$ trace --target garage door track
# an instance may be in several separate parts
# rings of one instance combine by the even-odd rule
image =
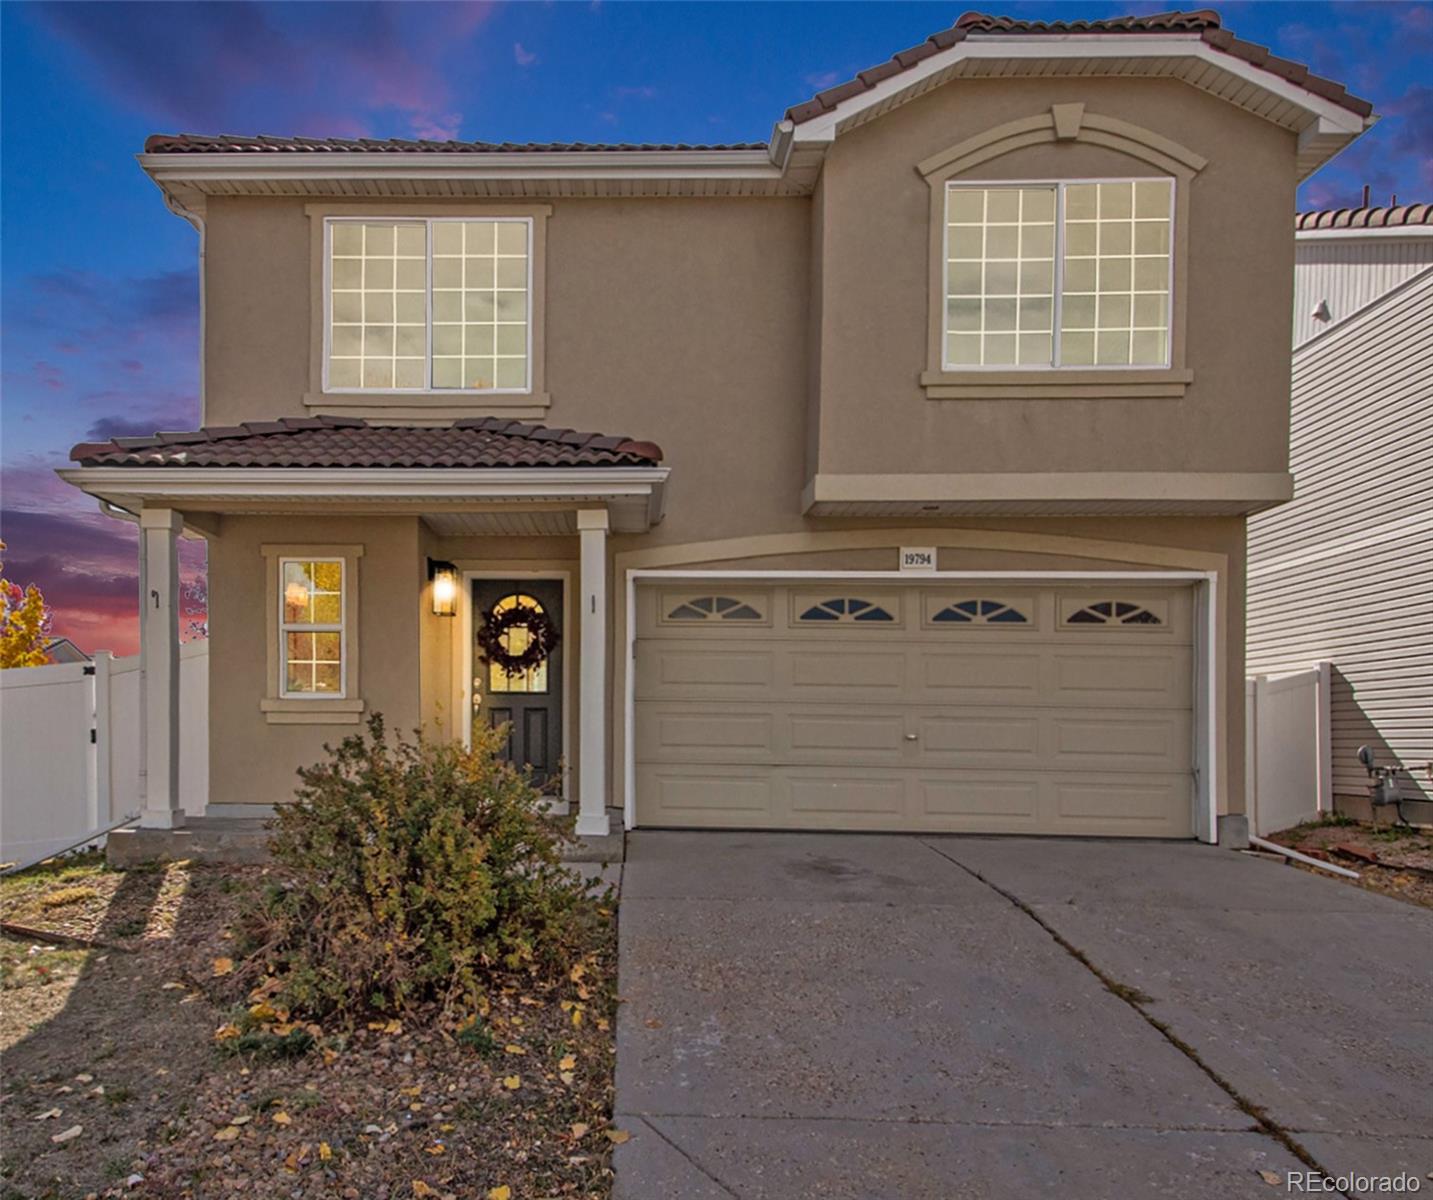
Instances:
[[[632,1135],[617,1151],[617,1200],[763,1200],[1062,1196],[1267,1197],[1284,1194],[1291,1172],[1384,1174],[1433,1172],[1433,1036],[1432,913],[1264,861],[1190,843],[800,834],[642,832],[630,836],[621,907],[616,1123]]]

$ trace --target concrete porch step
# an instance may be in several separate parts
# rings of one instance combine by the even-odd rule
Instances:
[[[107,835],[106,858],[109,865],[120,869],[163,862],[188,861],[228,865],[264,864],[271,861],[267,846],[268,832],[263,818],[217,817],[192,817],[184,827],[172,830],[133,828],[116,830]],[[620,809],[608,809],[609,834],[583,839],[564,845],[563,861],[606,864],[625,861],[625,836]]]
[[[268,834],[264,820],[249,818],[191,817],[183,828],[170,830],[135,828],[116,830],[107,835],[106,858],[109,865],[121,869],[148,864],[186,860],[206,863],[235,865],[267,863],[270,859],[267,847]]]

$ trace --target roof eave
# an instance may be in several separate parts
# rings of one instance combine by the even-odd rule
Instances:
[[[605,505],[612,511],[615,532],[644,532],[662,519],[669,467],[443,468],[307,468],[203,467],[174,465],[161,467],[81,466],[58,469],[59,477],[89,495],[133,513],[146,508],[173,508],[183,512],[241,512],[261,504],[263,511],[310,512],[360,511],[420,514],[426,509],[480,507],[487,504]]]
[[[1302,112],[1299,128],[1299,177],[1304,180],[1375,123],[1377,116],[1364,117],[1335,102],[1208,44],[1199,33],[1159,34],[1024,34],[971,34],[960,41],[833,104],[828,111],[794,124],[790,134],[794,148],[824,146],[840,135],[922,91],[931,78],[971,60],[1070,60],[1072,66],[1122,59],[1187,60],[1190,65],[1221,72]],[[1160,70],[1161,77],[1171,77],[1168,71]]]
[[[497,151],[468,154],[414,151],[398,153],[330,151],[142,153],[136,156],[141,168],[161,187],[177,186],[203,191],[209,184],[260,185],[287,182],[390,180],[444,182],[479,180],[526,182],[579,180],[615,184],[685,180],[758,184],[779,182],[782,176],[775,140],[766,149],[650,151]]]

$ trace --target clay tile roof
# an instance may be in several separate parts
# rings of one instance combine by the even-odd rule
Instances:
[[[687,144],[683,143],[560,143],[409,140],[397,138],[351,138],[217,135],[185,134],[152,134],[145,142],[145,153],[283,153],[306,152],[385,153],[450,153],[457,154],[670,151],[719,151],[766,150],[766,143]]]
[[[626,466],[656,466],[662,459],[662,450],[652,442],[539,426],[497,417],[465,419],[446,426],[383,425],[356,418],[321,416],[257,422],[178,433],[158,433],[151,437],[124,437],[101,443],[82,443],[72,448],[70,458],[85,467],[426,468],[544,468]]]
[[[1266,47],[1237,39],[1222,27],[1219,14],[1211,8],[1094,20],[1036,21],[971,12],[961,15],[951,28],[933,35],[920,45],[898,53],[890,61],[860,72],[855,79],[826,90],[786,111],[786,118],[798,125],[831,111],[841,102],[873,87],[878,83],[972,36],[989,35],[1068,36],[1086,34],[1166,35],[1175,34],[1196,35],[1208,45],[1276,75],[1366,118],[1373,110],[1370,102],[1349,94],[1342,85],[1314,74],[1306,66],[1274,56]]]
[[[1433,226],[1433,203],[1416,203],[1389,207],[1366,207],[1300,212],[1295,215],[1295,231],[1305,231],[1331,229],[1360,229]]]

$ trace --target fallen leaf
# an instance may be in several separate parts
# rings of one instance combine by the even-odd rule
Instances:
[[[575,1068],[576,1062],[575,1055],[567,1054],[560,1060],[558,1065],[561,1070],[571,1070]]]
[[[580,963],[573,966],[569,974],[570,980],[575,983],[581,980],[587,968]]]
[[[511,1188],[507,1185],[499,1185],[490,1189],[487,1193],[487,1200],[510,1200],[511,1194]]]
[[[413,1195],[417,1197],[432,1197],[440,1195],[438,1190],[432,1187],[421,1179],[416,1179],[412,1181],[412,1187]]]
[[[1261,1169],[1257,1172],[1263,1180],[1271,1186],[1280,1186],[1283,1182],[1283,1178],[1278,1173],[1265,1169]]]
[[[517,1090],[521,1085],[521,1078],[517,1075],[511,1075],[504,1078],[502,1082],[504,1087],[509,1090]]]
[[[445,1147],[440,1143],[425,1147],[425,1152],[435,1156],[445,1154]]]
[[[562,1071],[559,1075],[560,1080],[566,1085],[570,1086],[574,1083],[575,1075],[573,1071]]]
[[[57,1118],[62,1115],[62,1108],[56,1107],[37,1114],[33,1119],[37,1121],[48,1119]]]
[[[241,1036],[241,1032],[237,1026],[231,1023],[222,1025],[215,1031],[214,1040],[219,1041],[231,1040]]]
[[[620,1145],[625,1143],[630,1139],[631,1135],[629,1131],[610,1129],[606,1131],[606,1135],[611,1142],[615,1145]]]
[[[241,1126],[248,1123],[253,1119],[251,1114],[243,1114],[230,1119],[229,1124],[235,1126]]]
[[[383,1027],[383,1033],[390,1035],[400,1035],[403,1031],[403,1026],[400,1020],[394,1019],[387,1022]]]
[[[604,1018],[597,1018],[595,1024],[598,1030],[605,1032],[609,1030],[610,1026],[610,1022]]]
[[[75,1082],[86,1084],[93,1082],[94,1078],[93,1074],[83,1073],[74,1077]]]
[[[583,1009],[579,1006],[573,1009],[572,1014],[572,1025],[577,1028],[582,1024],[583,1016]]]
[[[516,1044],[509,1044],[504,1047],[506,1053],[514,1055],[523,1055],[527,1053],[525,1048]]]
[[[589,1130],[589,1126],[587,1123],[579,1122],[571,1125],[571,1135],[574,1140],[579,1140],[586,1135]]]
[[[52,1143],[59,1144],[67,1142],[79,1136],[83,1131],[83,1126],[79,1125],[75,1125],[50,1137]]]
[[[329,1161],[332,1157],[332,1150],[328,1142],[320,1142],[318,1148],[319,1157],[323,1161]]]
[[[213,960],[212,967],[213,976],[226,976],[232,973],[234,966],[233,958],[225,957],[218,957]]]
[[[161,990],[181,990],[185,989],[187,985],[181,982],[175,981],[163,983]]]
[[[239,1137],[241,1130],[238,1126],[230,1125],[216,1131],[214,1135],[214,1140],[225,1141],[231,1141]]]
[[[271,1119],[276,1125],[285,1126],[291,1124],[292,1119],[288,1113],[281,1110],[273,1114]]]
[[[652,1018],[648,1018],[644,1023],[647,1028],[652,1029],[659,1029],[663,1027],[663,1023],[660,1019]]]
[[[421,1086],[416,1085],[405,1087],[399,1089],[399,1094],[409,1097],[418,1097],[421,1093]]]

